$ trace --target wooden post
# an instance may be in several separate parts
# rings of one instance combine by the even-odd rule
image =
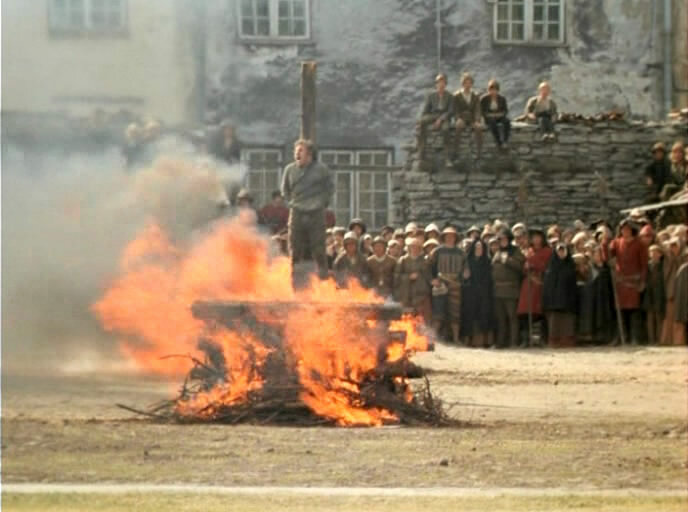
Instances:
[[[300,134],[301,138],[310,139],[314,144],[316,140],[316,75],[317,63],[314,61],[303,61],[301,64],[301,130]]]

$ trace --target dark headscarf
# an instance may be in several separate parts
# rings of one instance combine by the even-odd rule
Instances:
[[[466,305],[466,309],[462,311],[462,328],[466,329],[466,333],[470,334],[475,327],[484,332],[492,329],[495,323],[494,306],[494,286],[491,265],[487,245],[479,239],[472,242],[468,250],[467,262],[470,272],[470,284],[461,303]],[[479,243],[483,249],[483,255],[477,258],[475,250]]]
[[[562,244],[558,243],[556,246],[544,275],[543,297],[542,302],[544,311],[555,311],[576,313],[577,309],[577,297],[576,266],[570,253],[567,248],[567,254],[565,258],[559,258],[558,249]]]

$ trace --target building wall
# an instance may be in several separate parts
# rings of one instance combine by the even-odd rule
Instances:
[[[195,89],[196,84],[191,31],[188,26],[192,17],[186,16],[187,0],[128,0],[128,24],[125,34],[107,36],[51,35],[48,18],[48,1],[4,0],[2,4],[3,111],[15,113],[53,113],[80,116],[88,115],[99,107],[109,114],[124,108],[138,115],[151,115],[173,125],[193,121],[196,117]]]
[[[672,32],[673,43],[672,54],[672,66],[674,86],[674,93],[673,104],[675,108],[688,108],[688,2],[681,0],[673,0],[673,10],[672,19],[673,23]]]
[[[421,222],[440,221],[452,222],[463,228],[499,218],[514,222],[524,220],[532,224],[544,225],[556,222],[569,226],[578,217],[587,223],[599,217],[610,219],[618,217],[621,209],[642,205],[645,201],[644,169],[651,161],[650,149],[655,142],[662,141],[669,147],[678,140],[688,143],[688,125],[685,121],[672,123],[609,121],[605,122],[579,122],[571,124],[560,123],[557,127],[558,139],[557,143],[543,143],[535,126],[523,123],[513,123],[510,153],[505,154],[496,149],[491,134],[485,133],[485,157],[479,166],[467,159],[461,162],[457,169],[418,165],[415,151],[411,150],[403,172],[396,174],[393,183],[393,209],[395,222],[400,225],[412,220]],[[468,141],[463,141],[459,154],[468,155]],[[436,153],[443,163],[443,151]]]
[[[361,146],[392,145],[397,148],[397,161],[403,158],[400,147],[412,137],[414,120],[437,69],[437,34],[435,28],[436,0],[348,0],[344,2],[311,0],[312,45],[253,45],[240,42],[235,4],[224,0],[207,0],[207,106],[210,120],[230,116],[239,126],[243,137],[253,142],[284,143],[293,139],[299,131],[299,61],[312,58],[318,61],[318,143],[329,146]],[[442,70],[449,74],[451,88],[458,88],[458,77],[463,70],[471,70],[480,89],[493,75],[499,79],[514,114],[519,113],[541,79],[550,79],[561,110],[589,114],[618,107],[638,118],[658,118],[661,114],[661,10],[654,11],[656,2],[641,0],[567,0],[565,45],[556,47],[494,45],[492,30],[492,0],[442,0]]]

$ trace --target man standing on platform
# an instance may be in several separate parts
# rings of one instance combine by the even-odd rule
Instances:
[[[330,171],[325,165],[314,160],[312,141],[300,139],[294,143],[294,161],[285,167],[282,183],[282,193],[290,209],[288,227],[289,250],[292,266],[292,284],[295,289],[302,288],[307,284],[310,267],[309,259],[316,262],[320,278],[325,279],[328,274],[325,240],[325,211],[334,191],[334,186]]]

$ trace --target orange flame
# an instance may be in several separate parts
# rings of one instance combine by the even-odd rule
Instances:
[[[125,248],[121,261],[121,273],[92,308],[106,330],[122,335],[121,352],[144,371],[179,375],[189,370],[191,363],[188,358],[160,359],[171,354],[195,354],[197,341],[203,337],[220,346],[226,359],[227,376],[213,388],[178,403],[177,411],[188,416],[213,417],[215,404],[230,405],[245,402],[251,392],[261,389],[264,383],[260,369],[271,351],[270,344],[252,335],[217,326],[209,326],[191,314],[191,305],[198,300],[223,301],[292,301],[297,307],[284,319],[255,306],[253,313],[260,322],[283,325],[283,347],[297,375],[301,388],[300,399],[317,414],[341,425],[379,425],[397,419],[393,412],[364,406],[360,397],[367,380],[383,362],[395,362],[409,352],[428,349],[428,340],[417,332],[416,320],[410,316],[390,323],[389,330],[406,332],[406,341],[378,347],[387,336],[366,336],[367,331],[384,329],[384,323],[360,317],[351,306],[382,302],[373,292],[353,282],[347,291],[338,289],[332,280],[321,281],[314,277],[307,289],[296,294],[292,291],[289,260],[283,256],[271,255],[269,243],[253,226],[240,218],[215,224],[191,247],[180,247],[172,243],[159,226],[151,225]],[[333,306],[324,309],[312,306],[317,302]]]

